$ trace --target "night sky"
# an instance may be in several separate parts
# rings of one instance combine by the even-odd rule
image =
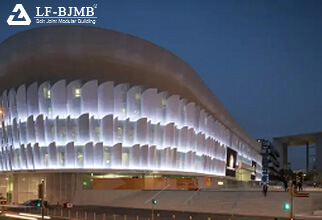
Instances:
[[[126,1],[118,0],[113,1],[101,0],[19,0],[0,0],[0,41],[19,31],[41,26],[33,21],[31,26],[8,26],[6,21],[16,3],[22,3],[31,18],[35,15],[37,6],[90,6],[95,3],[99,5],[96,14],[98,22],[92,26],[107,28],[131,34],[148,40],[169,50],[180,57],[192,66],[233,116],[254,138],[264,138],[268,139],[278,136],[322,131],[322,1],[295,0],[265,1],[254,0],[250,1],[217,1],[161,0],[157,1],[149,0],[143,1],[130,0]],[[294,169],[304,168],[304,148],[298,147],[290,151],[291,164]]]

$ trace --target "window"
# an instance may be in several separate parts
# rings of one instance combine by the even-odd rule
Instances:
[[[104,161],[104,165],[106,166],[109,166],[110,164],[111,157],[110,150],[108,147],[104,147],[104,159],[103,157]]]
[[[100,136],[100,127],[99,126],[95,126],[94,130],[95,132],[96,139],[99,140]]]
[[[50,134],[53,141],[55,138],[55,127],[53,121],[49,121],[51,122],[50,125]]]
[[[80,150],[78,150],[77,153],[77,163],[79,167],[80,165],[80,168],[83,164],[83,152]]]
[[[62,138],[62,140],[66,138],[67,132],[66,127],[64,126],[62,127],[61,127],[59,131],[59,136],[61,140]]]
[[[135,96],[136,101],[139,102],[141,101],[141,94],[140,93],[136,93]]]
[[[122,140],[123,135],[123,131],[122,127],[118,127],[117,130],[117,136],[119,140]]]
[[[59,164],[63,166],[64,166],[65,160],[65,156],[64,152],[60,151],[59,153],[58,151],[58,156]]]
[[[81,89],[79,88],[75,88],[74,93],[75,98],[77,98],[81,97]]]
[[[165,98],[162,98],[162,109],[165,109],[166,107],[167,102]]]
[[[19,154],[20,149],[15,149],[14,152],[15,163],[17,168],[20,167],[21,157],[20,156],[20,152]]]
[[[152,124],[149,130],[149,141],[152,145],[154,142],[154,132],[155,126],[153,125]]]
[[[71,134],[74,138],[76,135],[77,131],[77,127],[73,126],[75,127],[72,127],[71,131],[72,130]]]
[[[51,115],[52,113],[52,108],[50,107],[48,107],[48,115]]]
[[[125,167],[129,166],[129,150],[124,148],[123,147],[122,158],[122,166],[126,166]]]
[[[181,152],[177,152],[178,157],[177,155],[177,162],[176,160],[177,164],[177,167],[181,169],[184,169],[184,166],[185,154]]]
[[[43,90],[43,94],[44,98],[48,99],[52,98],[51,97],[50,89],[46,87],[44,87]]]
[[[130,127],[129,132],[129,140],[132,141],[133,141],[134,133],[134,128],[132,127]]]
[[[48,166],[48,153],[46,153],[48,152],[44,153],[44,164],[47,168]]]

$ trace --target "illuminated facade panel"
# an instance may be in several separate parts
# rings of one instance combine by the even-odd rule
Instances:
[[[17,90],[11,89],[2,93],[1,100],[1,106],[3,110],[1,131],[2,141],[0,157],[0,167],[1,171],[18,170],[89,169],[143,170],[187,172],[213,175],[224,176],[226,171],[226,162],[227,146],[237,152],[237,164],[241,162],[251,166],[254,160],[257,164],[258,174],[261,170],[261,156],[212,116],[193,102],[189,102],[178,95],[172,95],[167,92],[159,91],[155,88],[145,88],[141,86],[131,86],[125,83],[116,85],[112,82],[106,82],[99,84],[97,79],[83,83],[77,80],[67,83],[66,79],[54,83],[47,81],[39,85],[35,82],[27,86],[23,84]]]

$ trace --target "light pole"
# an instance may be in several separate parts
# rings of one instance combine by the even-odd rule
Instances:
[[[152,199],[152,205],[151,216],[151,220],[154,220],[154,207],[157,203],[158,202],[154,199]]]
[[[42,180],[40,184],[38,186],[38,197],[41,201],[41,208],[42,220],[44,220],[44,214],[45,210],[44,203],[44,180]]]

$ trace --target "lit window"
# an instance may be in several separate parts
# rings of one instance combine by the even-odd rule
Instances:
[[[124,166],[128,166],[129,162],[129,153],[127,152],[123,152],[122,155],[122,165]]]
[[[105,148],[104,151],[104,159],[105,165],[109,165],[110,163],[110,159],[111,155],[110,154],[109,149]]]
[[[162,108],[165,109],[166,107],[167,102],[165,98],[162,98]]]
[[[80,151],[78,151],[77,154],[77,158],[78,164],[82,164],[83,162],[83,153]]]
[[[65,157],[64,152],[60,152],[58,153],[59,163],[62,165],[64,165]]]
[[[117,135],[119,139],[122,139],[123,134],[123,130],[122,127],[118,127],[117,130]]]
[[[81,89],[79,88],[75,88],[74,93],[75,97],[77,98],[81,97]]]
[[[48,153],[45,153],[44,156],[44,162],[47,168],[48,164]]]
[[[43,94],[44,98],[49,99],[51,98],[50,88],[49,90],[46,86],[44,89],[43,87]]]
[[[136,93],[135,98],[137,102],[140,102],[141,100],[141,94],[140,93]]]

